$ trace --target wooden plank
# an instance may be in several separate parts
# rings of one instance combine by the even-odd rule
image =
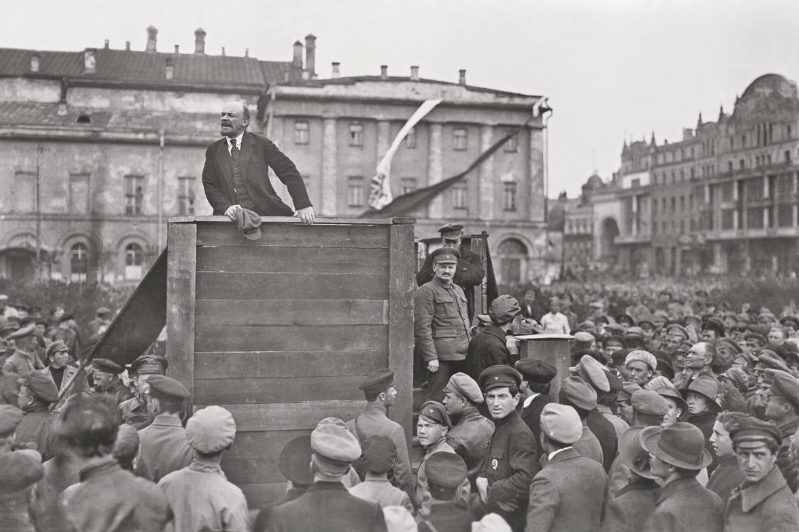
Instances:
[[[277,378],[271,379],[255,378],[233,379],[195,379],[194,384],[196,400],[205,404],[264,404],[335,399],[355,400],[364,395],[357,387],[363,380],[365,375],[349,376],[292,378]]]
[[[393,223],[415,223],[415,219],[399,217],[391,218],[347,218],[325,217],[316,217],[313,226],[336,225],[389,225]],[[199,223],[204,226],[207,223],[220,223],[227,224],[231,223],[230,219],[225,216],[219,215],[193,215],[191,216],[181,216],[169,218],[169,223]],[[299,218],[291,216],[262,216],[261,219],[263,224],[294,224],[298,225],[303,224]]]
[[[194,320],[196,248],[196,226],[192,224],[170,224],[168,228],[167,246],[168,250],[167,271],[167,333],[166,352],[169,363],[167,374],[179,380],[193,393],[194,383],[194,343],[195,339]],[[191,398],[187,407],[191,412]]]
[[[279,223],[262,225],[262,236],[258,241],[252,241],[244,238],[233,223],[208,223],[199,225],[197,243],[201,246],[241,246],[264,247],[283,246],[307,248],[388,248],[387,232],[390,226],[368,224],[352,225],[308,225]]]
[[[372,370],[385,367],[387,363],[387,354],[385,350],[357,350],[346,352],[302,351],[221,352],[195,352],[195,379],[260,378],[282,378],[363,375],[369,374]]]
[[[367,275],[357,275],[328,273],[318,274],[292,273],[237,273],[197,272],[197,299],[232,299],[236,300],[259,299],[388,299],[388,271]]]
[[[291,403],[255,404],[220,404],[232,413],[236,422],[238,432],[259,431],[274,431],[311,430],[316,427],[319,421],[327,417],[337,417],[344,420],[352,419],[363,410],[366,402],[362,395],[360,400],[328,400]],[[205,405],[213,403],[200,403]]]
[[[229,481],[237,485],[258,483],[285,482],[285,479],[280,472],[278,468],[278,458],[280,450],[278,448],[277,454],[269,455],[265,453],[260,457],[234,457],[223,454],[222,465],[223,469]]]
[[[395,386],[397,390],[397,400],[390,416],[405,429],[406,441],[410,442],[412,437],[413,355],[414,336],[413,331],[413,296],[415,289],[414,275],[416,255],[410,251],[414,249],[412,225],[395,225],[391,227],[390,258],[390,284],[388,346],[388,367],[395,371]]]
[[[241,458],[252,457],[259,457],[277,462],[280,453],[286,445],[295,438],[304,435],[310,434],[312,429],[298,429],[296,430],[274,431],[238,431],[233,444],[224,456]]]
[[[362,349],[387,349],[387,325],[355,325],[343,327],[338,325],[316,326],[256,326],[208,325],[195,331],[196,350],[210,352],[235,351],[346,351]]]
[[[238,247],[234,246],[199,246],[197,250],[197,271],[246,272],[329,273],[370,274],[388,270],[389,256],[387,249],[360,248],[331,248],[284,246],[265,247],[261,246]]]
[[[195,313],[197,328],[215,324],[222,325],[379,325],[388,325],[388,300],[342,299],[338,300],[312,299],[299,300],[291,299],[255,299],[232,302],[228,299],[197,299]]]
[[[247,484],[239,484],[240,489],[244,492],[250,510],[261,509],[272,504],[280,498],[287,490],[287,481],[282,482]]]

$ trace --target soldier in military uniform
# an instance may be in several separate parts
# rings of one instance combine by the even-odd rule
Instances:
[[[454,424],[446,436],[447,443],[462,457],[467,466],[469,480],[473,481],[476,477],[494,431],[494,423],[479,413],[477,405],[484,403],[484,398],[478,384],[470,377],[464,373],[459,372],[451,376],[444,390],[444,398],[443,403],[447,413]]]
[[[463,226],[459,224],[447,224],[438,229],[441,236],[442,246],[459,250],[460,255],[453,281],[464,290],[467,300],[468,316],[472,317],[475,311],[472,288],[481,285],[485,273],[480,256],[462,247]],[[417,285],[420,286],[432,280],[434,276],[432,255],[429,253],[416,277]]]
[[[129,368],[129,372],[132,376],[136,391],[135,395],[131,398],[121,402],[119,408],[123,422],[132,425],[137,429],[141,429],[147,426],[152,422],[153,416],[147,410],[146,398],[147,380],[151,375],[163,375],[168,365],[166,358],[150,355],[142,355],[134,360]]]
[[[91,362],[94,369],[94,391],[108,394],[113,397],[117,405],[129,399],[133,399],[133,395],[119,376],[123,372],[123,368],[111,360],[103,358],[96,358]]]

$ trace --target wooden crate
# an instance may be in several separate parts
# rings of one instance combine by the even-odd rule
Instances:
[[[180,380],[191,390],[194,409],[213,404],[230,409],[236,420],[238,432],[233,447],[225,454],[222,465],[230,481],[242,487],[252,508],[260,508],[284,492],[285,482],[277,467],[277,458],[284,445],[295,436],[309,432],[319,420],[329,416],[352,419],[366,404],[357,384],[374,369],[389,367],[396,372],[397,402],[390,415],[404,426],[410,442],[412,386],[414,260],[413,227],[411,220],[324,220],[307,227],[290,218],[264,218],[261,240],[247,241],[225,217],[195,217],[170,220],[168,231],[167,294],[167,339],[168,374]]]

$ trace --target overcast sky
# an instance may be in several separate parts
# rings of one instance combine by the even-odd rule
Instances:
[[[206,53],[219,54],[223,45],[228,55],[243,55],[246,47],[251,55],[265,60],[290,60],[293,42],[312,32],[317,36],[317,70],[321,77],[329,77],[331,61],[341,61],[342,75],[378,74],[380,64],[389,64],[389,74],[407,75],[410,65],[420,65],[420,76],[457,82],[458,69],[465,67],[469,84],[549,97],[554,113],[550,121],[550,196],[566,189],[572,197],[595,168],[605,180],[617,169],[623,140],[648,138],[653,130],[658,140],[679,140],[683,127],[694,127],[700,110],[705,120],[715,120],[721,104],[729,113],[736,98],[755,77],[772,72],[799,79],[799,0],[359,0],[205,0],[179,1],[38,0],[31,2],[4,2],[0,47],[52,50],[81,50],[86,47],[101,47],[108,38],[112,48],[123,48],[126,40],[137,50],[144,50],[147,25],[157,26],[159,51],[171,51],[177,43],[183,52],[193,52],[195,28],[206,29]]]

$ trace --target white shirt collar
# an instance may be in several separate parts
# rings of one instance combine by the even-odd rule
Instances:
[[[239,149],[240,150],[241,149],[244,132],[242,132],[239,136],[235,137],[236,141],[236,145]],[[229,152],[231,148],[231,138],[229,137],[225,137],[228,149]]]
[[[561,448],[549,453],[548,457],[548,461],[551,461],[555,456],[563,451],[567,450],[572,448],[572,446],[566,446],[568,447]]]
[[[525,408],[529,407],[532,402],[536,397],[540,395],[539,393],[532,392],[532,394],[526,398],[525,399],[523,403],[523,408]]]

